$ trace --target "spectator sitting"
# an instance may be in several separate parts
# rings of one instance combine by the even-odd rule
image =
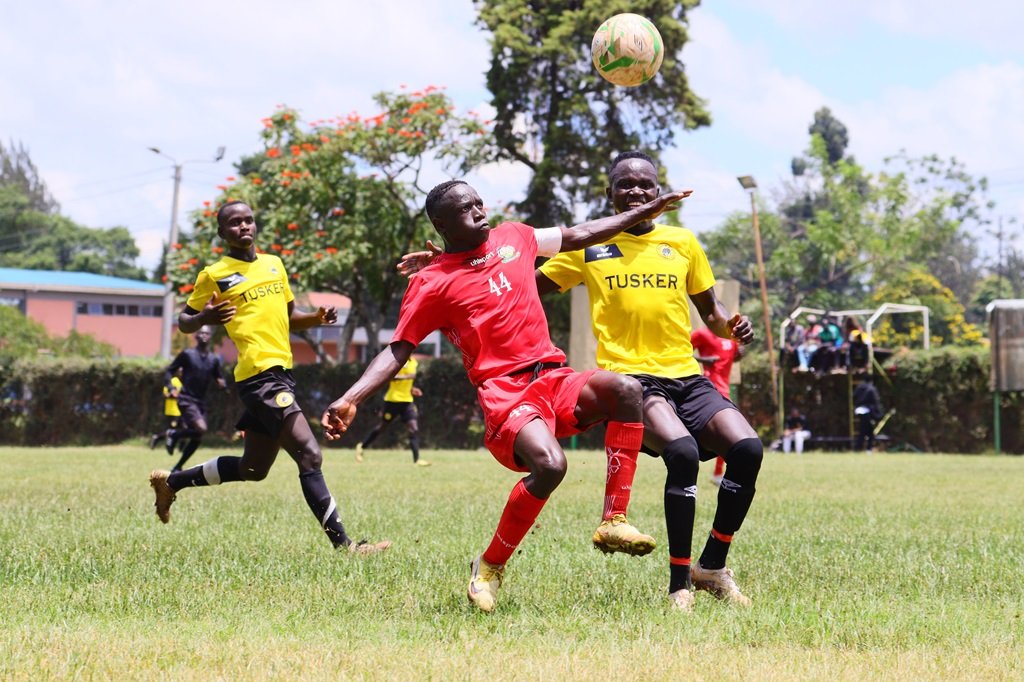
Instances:
[[[807,317],[808,326],[803,335],[802,339],[797,347],[798,367],[799,371],[806,372],[810,370],[810,363],[812,358],[818,347],[818,335],[821,330],[821,326],[817,324],[817,317],[810,313]]]
[[[795,318],[786,329],[786,333],[781,354],[781,366],[785,368],[792,363],[791,358],[795,358],[799,364],[799,346],[803,343],[806,334],[806,330]],[[799,370],[800,364],[792,368],[794,372]]]
[[[842,343],[841,331],[829,315],[825,315],[822,319],[822,324],[817,337],[819,346],[811,358],[811,365],[820,374],[828,373],[836,368],[838,354],[836,345]]]
[[[795,450],[798,455],[803,454],[804,441],[810,437],[811,433],[807,428],[807,419],[798,408],[794,407],[786,418],[784,424],[784,429],[782,442],[783,452],[787,454],[791,452],[791,448],[795,443]]]

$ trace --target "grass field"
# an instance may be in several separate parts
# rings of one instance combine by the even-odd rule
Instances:
[[[0,679],[601,679],[1024,679],[1024,458],[905,455],[767,454],[753,510],[735,541],[729,564],[755,605],[747,611],[725,605],[702,593],[691,616],[670,611],[665,593],[667,572],[660,461],[641,457],[630,518],[662,543],[651,557],[603,556],[589,545],[602,503],[603,453],[570,453],[570,471],[509,567],[495,614],[476,613],[465,599],[469,560],[486,545],[516,475],[499,467],[486,452],[426,452],[434,467],[413,468],[406,452],[370,450],[365,464],[355,465],[350,451],[328,451],[325,472],[352,536],[395,541],[384,556],[358,557],[331,551],[303,501],[292,462],[283,455],[266,481],[181,492],[167,527],[156,520],[146,479],[150,469],[170,463],[160,451],[125,446],[104,448],[32,449],[0,448]],[[695,547],[698,555],[713,514],[715,493],[702,470]]]

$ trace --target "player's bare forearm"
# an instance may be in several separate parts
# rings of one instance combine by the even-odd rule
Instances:
[[[562,252],[577,250],[603,242],[623,231],[645,221],[650,220],[667,211],[675,209],[680,201],[693,193],[691,189],[674,192],[668,192],[645,204],[621,213],[581,223],[570,228],[562,228]]]
[[[303,331],[314,327],[332,324],[337,321],[337,316],[336,309],[332,306],[322,306],[315,311],[306,312],[295,309],[293,305],[289,307],[289,326],[291,331]]]
[[[743,345],[751,343],[754,338],[753,328],[747,316],[739,314],[730,315],[715,295],[713,288],[693,295],[691,297],[701,317],[710,331],[720,338],[732,339]]]
[[[365,399],[378,391],[386,384],[392,380],[408,359],[414,348],[412,344],[399,341],[391,344],[375,357],[361,376],[342,396],[331,403],[322,415],[321,423],[325,430],[325,435],[328,440],[337,440],[348,428],[355,416],[356,409]]]

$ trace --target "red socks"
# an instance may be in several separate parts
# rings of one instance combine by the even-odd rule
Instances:
[[[608,460],[603,519],[608,519],[617,514],[625,515],[627,510],[637,463],[637,456],[643,440],[643,423],[633,423],[608,421],[605,438],[605,447]]]
[[[511,492],[494,535],[490,544],[483,554],[483,560],[492,565],[504,565],[518,546],[531,527],[547,501],[536,497],[526,489],[523,481],[519,481]]]

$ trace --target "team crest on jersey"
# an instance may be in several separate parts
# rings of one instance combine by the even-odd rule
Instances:
[[[286,391],[282,391],[275,395],[274,401],[277,406],[281,408],[286,408],[294,403],[295,398],[293,394]]]
[[[247,280],[242,274],[236,272],[215,281],[220,291],[223,292]]]
[[[675,251],[669,244],[665,243],[658,244],[658,253],[663,257],[670,260],[674,259],[676,255]]]
[[[507,263],[515,260],[519,258],[520,254],[513,245],[503,245],[498,248],[496,252],[498,257],[501,259],[502,263]]]
[[[594,262],[614,258],[622,258],[623,255],[618,245],[614,244],[605,244],[588,247],[584,250],[585,262]]]

